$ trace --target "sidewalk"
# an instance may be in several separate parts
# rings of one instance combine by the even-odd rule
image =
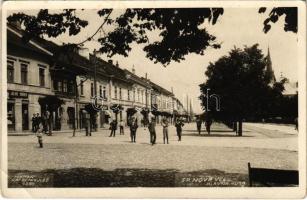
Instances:
[[[281,124],[263,123],[255,123],[245,122],[244,121],[243,126],[249,127],[260,128],[273,131],[279,131],[284,133],[291,134],[295,135],[298,134],[298,131],[296,130],[294,125],[285,124]]]

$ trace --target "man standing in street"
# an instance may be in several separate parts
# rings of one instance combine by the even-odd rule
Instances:
[[[165,140],[167,143],[168,144],[169,144],[168,139],[168,121],[166,117],[163,117],[161,124],[163,128],[163,141],[165,145]]]
[[[120,135],[124,135],[124,123],[122,119],[121,119],[119,123],[120,131]]]
[[[112,119],[112,123],[111,121],[110,126],[111,132],[109,137],[113,137],[111,136],[115,137],[116,132],[117,128],[117,122],[115,118],[113,121]]]
[[[177,131],[178,141],[181,141],[182,132],[182,128],[184,125],[181,119],[177,118],[175,123],[176,131]]]
[[[148,125],[148,129],[150,133],[150,142],[153,146],[156,142],[156,132],[155,128],[156,122],[154,117],[152,117],[149,122]]]
[[[130,126],[130,130],[131,142],[135,143],[136,141],[136,132],[138,127],[137,120],[136,118],[132,117],[131,120]]]
[[[199,116],[196,120],[197,130],[200,135],[201,133],[201,126],[202,122]]]

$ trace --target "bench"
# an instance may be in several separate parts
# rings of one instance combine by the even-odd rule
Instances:
[[[282,186],[287,185],[285,186],[294,185],[298,185],[299,183],[299,174],[297,170],[283,170],[277,169],[257,168],[252,168],[249,162],[248,165],[249,185],[251,188],[255,182],[261,183],[265,185],[266,186]]]

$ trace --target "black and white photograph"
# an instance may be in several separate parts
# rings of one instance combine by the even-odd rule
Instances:
[[[2,125],[1,129],[2,157],[2,186],[5,196],[50,197],[118,197],[131,198],[148,197],[205,198],[212,197],[215,188],[219,198],[242,197],[293,197],[302,198],[306,193],[306,18],[306,6],[304,1],[264,1],[227,1],[223,4],[216,1],[115,1],[45,2],[9,1],[2,4],[2,66],[1,71]],[[230,190],[239,192],[231,195]]]

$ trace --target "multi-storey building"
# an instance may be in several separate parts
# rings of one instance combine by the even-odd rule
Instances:
[[[121,69],[118,64],[113,64],[111,60],[107,62],[93,55],[83,56],[76,52],[69,52],[62,51],[61,47],[52,42],[37,38],[31,39],[28,43],[22,40],[24,32],[19,28],[9,24],[7,31],[7,71],[8,93],[7,113],[8,125],[8,130],[18,132],[30,130],[32,125],[31,119],[33,114],[39,113],[41,115],[47,110],[51,111],[53,130],[58,130],[78,128],[83,128],[83,112],[90,107],[94,108],[93,104],[97,105],[101,108],[93,120],[98,128],[103,127],[113,119],[128,121],[128,114],[131,109],[138,111],[134,114],[138,119],[139,124],[145,116],[153,107],[162,113],[166,113],[173,114],[178,102],[172,93],[147,79],[136,75],[134,68],[130,71],[126,69]]]

